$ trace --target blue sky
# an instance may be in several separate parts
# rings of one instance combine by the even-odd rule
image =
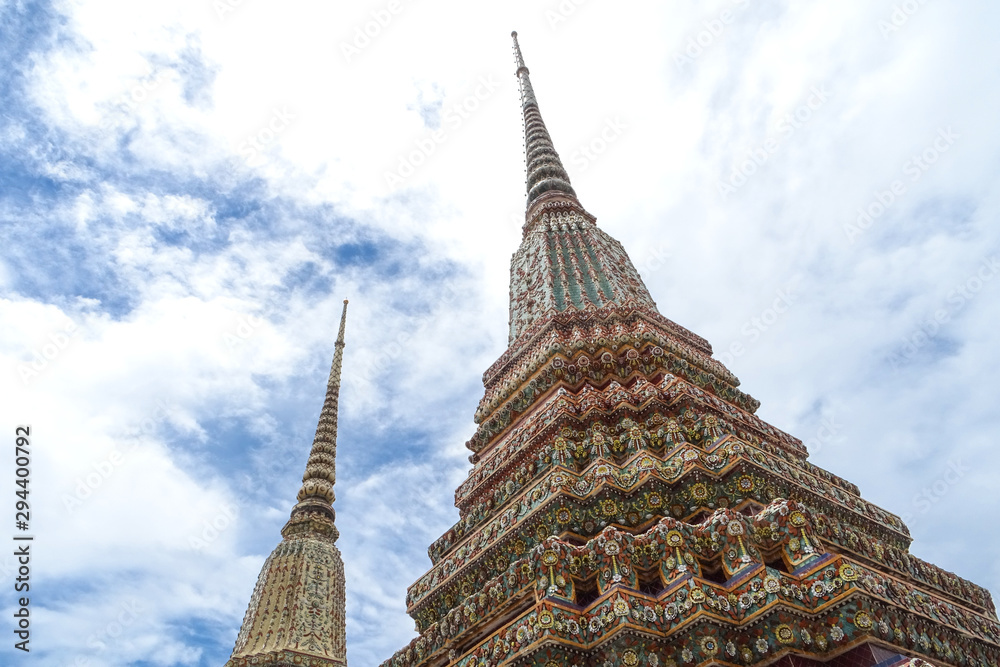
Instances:
[[[484,371],[506,348],[509,255],[518,247],[524,200],[521,122],[508,32],[517,29],[544,117],[582,202],[628,250],[663,314],[703,336],[762,406],[757,414],[808,443],[812,461],[858,484],[865,497],[909,520],[915,554],[999,592],[998,540],[982,524],[1000,509],[996,490],[1000,298],[998,170],[996,6],[982,2],[636,2],[626,7],[596,0],[478,6],[440,0],[350,5],[192,0],[151,7],[122,2],[0,2],[0,362],[4,433],[28,422],[33,428],[32,505],[35,542],[32,654],[0,644],[0,661],[16,665],[222,665],[231,649],[255,579],[291,508],[319,412],[342,298],[349,298],[336,505],[347,574],[349,659],[352,665],[376,665],[413,637],[404,591],[429,565],[425,548],[457,519],[452,495],[470,467],[465,449]],[[12,457],[0,458],[0,478],[13,482]],[[12,559],[0,556],[0,576],[9,581]]]

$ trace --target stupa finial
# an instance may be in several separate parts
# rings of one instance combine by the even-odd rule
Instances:
[[[530,81],[529,72],[524,60],[517,38],[517,31],[512,31],[512,36],[517,69],[515,73],[519,81],[524,123],[527,176],[528,209],[542,195],[547,192],[560,192],[575,200],[577,196],[570,183],[570,179],[553,145],[552,141],[539,112],[537,100]]]
[[[245,667],[249,665],[313,665],[317,667],[346,667],[345,577],[342,557],[335,543],[339,536],[333,511],[338,406],[347,306],[345,299],[325,399],[297,501],[281,533],[283,538],[264,563],[239,632],[233,652],[225,667]]]
[[[513,30],[511,34],[514,44],[515,56],[517,67],[516,75],[520,75],[520,70],[524,69],[527,74],[527,70],[519,44],[517,40],[517,32]]]
[[[283,531],[284,535],[295,522],[297,515],[309,514],[318,511],[329,516],[331,521],[336,517],[332,505],[335,499],[334,486],[336,479],[336,464],[337,429],[339,398],[348,301],[345,299],[325,397],[303,479],[302,485],[297,495],[298,502],[293,509],[291,518]]]

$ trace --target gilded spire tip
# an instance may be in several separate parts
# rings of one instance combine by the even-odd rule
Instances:
[[[289,530],[299,525],[303,529],[324,531],[336,539],[337,532],[333,522],[335,515],[332,505],[335,499],[334,486],[336,479],[335,459],[336,455],[339,397],[348,300],[345,298],[325,398],[300,489],[297,495],[298,502],[293,509],[291,518],[283,531],[287,535]],[[308,515],[317,513],[327,518],[319,523],[308,519]]]
[[[343,308],[339,330],[335,345],[341,349],[344,345],[344,339],[346,324],[346,317],[348,302],[347,298],[343,300]],[[334,363],[338,365],[337,382],[339,386],[339,359],[335,356]],[[333,376],[331,372],[331,381],[333,381]]]

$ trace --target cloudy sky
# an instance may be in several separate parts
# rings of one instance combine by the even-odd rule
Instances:
[[[466,449],[484,370],[506,349],[508,262],[518,243],[524,203],[522,129],[509,33],[517,28],[544,117],[585,207],[628,249],[664,315],[704,336],[762,405],[759,415],[808,443],[814,462],[859,484],[864,496],[909,521],[916,554],[1000,593],[997,478],[1000,270],[997,5],[993,2],[916,0],[587,2],[493,3],[405,0],[348,3],[181,0],[169,3],[0,1],[0,414],[7,445],[0,466],[8,539],[14,535],[14,429],[31,425],[32,640],[30,657],[12,648],[14,557],[0,556],[3,597],[0,662],[16,665],[223,665],[231,650],[255,580],[292,506],[320,407],[342,298],[349,298],[336,505],[347,575],[349,661],[355,666],[379,664],[413,636],[404,590],[430,566],[425,548],[457,519],[452,494],[469,469]]]

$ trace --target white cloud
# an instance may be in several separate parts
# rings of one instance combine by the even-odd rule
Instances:
[[[977,521],[1000,508],[991,490],[991,437],[999,429],[990,388],[1000,363],[994,336],[1000,280],[985,281],[959,305],[950,295],[998,252],[995,124],[997,59],[989,3],[927,4],[891,34],[879,30],[893,4],[692,3],[585,4],[553,24],[556,3],[470,6],[449,1],[410,3],[349,62],[342,48],[380,7],[245,2],[223,16],[199,0],[140,8],[134,3],[62,2],[60,36],[17,58],[30,105],[7,112],[0,134],[24,180],[0,200],[6,256],[0,266],[4,424],[33,424],[40,576],[56,577],[60,593],[41,593],[37,624],[65,629],[36,664],[63,664],[80,654],[100,664],[217,664],[229,651],[260,565],[287,517],[320,405],[342,298],[350,298],[337,509],[348,576],[350,658],[369,664],[388,657],[412,635],[404,610],[405,587],[427,568],[426,547],[457,518],[451,495],[468,468],[462,443],[470,436],[480,374],[506,347],[507,273],[523,213],[523,156],[508,30],[518,28],[541,108],[583,203],[630,252],[663,313],[709,339],[719,354],[742,342],[730,366],[762,403],[761,416],[807,441],[832,430],[813,460],[859,485],[866,497],[897,513],[913,513],[914,553],[998,591],[1000,576]],[[431,135],[422,117],[439,101],[445,137],[394,193],[384,180]],[[843,230],[897,178],[907,187],[853,242]],[[117,450],[124,461],[70,515],[62,500]],[[148,608],[123,630],[114,650],[86,646],[134,598]],[[913,181],[905,166],[950,126],[959,138]],[[791,283],[796,297],[786,313],[752,337],[742,330]],[[771,138],[777,147],[724,199],[717,186]],[[240,516],[199,552],[188,543],[233,502]],[[585,168],[573,156],[616,118],[623,129]],[[733,19],[682,67],[676,57],[726,9]],[[921,501],[954,459],[972,462],[961,483]],[[781,122],[810,102],[817,86],[830,94],[790,131]],[[925,339],[918,335],[942,308],[949,319]],[[447,112],[471,97],[476,108],[451,123]],[[889,359],[915,339],[921,342],[894,368]],[[250,166],[241,147],[252,139],[262,144]],[[18,366],[40,366],[24,383]]]

